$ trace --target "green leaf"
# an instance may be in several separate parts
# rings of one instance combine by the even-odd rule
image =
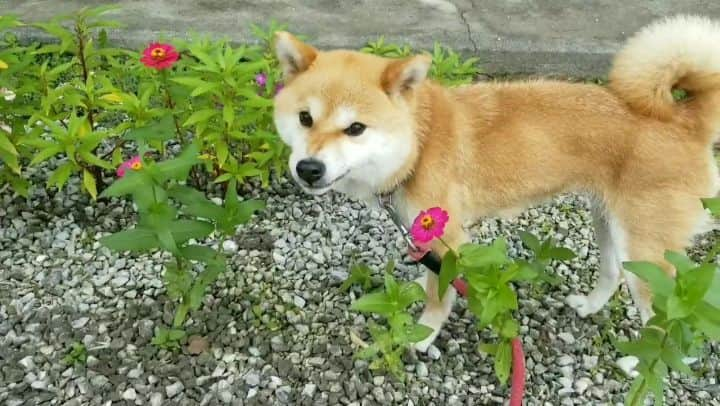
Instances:
[[[227,143],[222,140],[218,140],[214,145],[217,157],[217,162],[220,168],[222,168],[227,160],[229,154],[228,147]]]
[[[428,337],[433,333],[433,329],[427,326],[420,324],[415,324],[411,326],[407,332],[407,338],[408,342],[412,343],[416,343],[421,341]]]
[[[512,360],[512,351],[510,343],[508,340],[504,340],[499,343],[495,354],[494,363],[494,367],[496,375],[501,384],[505,384],[507,381],[510,375]]]
[[[144,171],[128,171],[123,177],[115,181],[101,193],[100,197],[118,197],[133,194],[136,190],[147,189],[142,187],[152,185],[152,181]]]
[[[683,297],[691,303],[695,304],[704,298],[711,287],[714,279],[718,273],[716,265],[712,264],[705,264],[686,271],[680,275],[678,275],[678,282],[683,288],[684,292]]]
[[[438,281],[439,281],[438,292],[441,299],[443,298],[450,284],[453,280],[457,278],[459,271],[457,267],[457,257],[453,251],[448,251],[442,259],[441,268]]]
[[[643,360],[649,362],[659,357],[661,352],[661,343],[664,333],[653,327],[646,327],[641,330],[641,337],[635,341],[619,341],[615,342],[616,348],[623,353],[636,356],[639,360]]]
[[[227,104],[223,106],[223,119],[229,128],[230,127],[232,126],[235,118],[235,111],[232,106],[233,105]]]
[[[485,246],[467,243],[460,246],[458,250],[459,259],[457,264],[462,267],[481,268],[491,266],[500,266],[509,262],[507,255],[506,241],[502,238],[498,238],[489,246]]]
[[[397,303],[391,301],[385,292],[373,292],[365,295],[359,298],[352,303],[351,308],[352,310],[366,313],[376,313],[382,315],[387,315],[394,312],[397,307]]]
[[[194,112],[183,124],[183,127],[187,127],[196,124],[200,122],[207,121],[219,112],[214,109],[203,109]]]
[[[399,301],[400,297],[399,298],[400,292],[399,286],[397,283],[391,272],[385,272],[384,276],[385,288],[387,295],[390,300],[395,302]]]
[[[505,321],[500,332],[500,333],[503,338],[510,339],[517,337],[519,333],[519,324],[516,320],[508,318]]]
[[[158,163],[156,166],[157,170],[167,179],[184,180],[188,177],[190,169],[195,165],[201,162],[199,158],[199,147],[195,144],[191,144],[176,158]]]
[[[668,298],[667,303],[667,316],[668,320],[681,319],[686,317],[693,313],[693,306],[686,301],[679,297],[675,293]]]
[[[83,169],[83,185],[86,191],[92,196],[93,200],[97,200],[97,195],[96,180],[93,174],[86,169]]]
[[[49,178],[47,182],[47,187],[55,187],[60,191],[69,178],[75,168],[75,164],[71,161],[68,161],[57,168],[53,172]]]
[[[3,130],[4,131],[0,131],[0,148],[15,156],[18,156],[18,152],[15,147],[3,132],[5,131]]]
[[[648,282],[654,294],[664,296],[668,296],[673,293],[674,285],[674,281],[657,265],[649,262],[641,261],[635,261],[631,262],[627,261],[623,263],[623,267],[627,270],[638,276],[641,279]]]
[[[370,345],[367,347],[362,349],[355,354],[356,357],[360,359],[366,360],[374,358],[379,352],[379,348],[376,345],[372,344],[374,345]]]
[[[483,353],[490,355],[495,355],[497,351],[498,347],[498,345],[497,344],[485,343],[479,343],[477,347],[477,351]]]
[[[187,77],[174,77],[170,79],[171,81],[195,88],[196,87],[201,87],[207,85],[209,82],[198,77],[185,76]]]
[[[109,162],[103,160],[89,151],[79,151],[78,156],[85,162],[94,166],[108,170],[115,169]]]
[[[45,161],[49,159],[55,155],[61,153],[63,150],[63,146],[58,144],[54,144],[36,153],[30,163],[31,167],[32,166]]]
[[[185,337],[186,332],[180,329],[170,329],[168,333],[168,339],[172,341],[178,341]]]
[[[534,235],[529,232],[525,231],[520,231],[519,234],[521,241],[537,255],[540,251],[540,242],[538,238]]]
[[[717,197],[713,198],[705,198],[701,199],[704,208],[708,210],[715,216],[720,215],[720,197]]]
[[[215,261],[218,253],[210,247],[198,245],[191,245],[180,248],[180,253],[182,257],[187,259],[192,260],[208,263]]]
[[[712,340],[720,340],[720,308],[711,305],[705,301],[701,301],[697,306],[694,315],[694,325]]]
[[[573,251],[567,248],[563,247],[553,247],[547,251],[548,258],[564,261],[573,259],[577,256]]]
[[[101,238],[99,243],[115,251],[125,251],[146,252],[159,247],[159,242],[154,231],[146,228],[137,227],[132,229],[121,231],[111,235]]]
[[[401,284],[399,290],[398,307],[403,310],[412,304],[419,301],[423,301],[427,298],[424,290],[422,286],[416,282],[411,281],[409,282],[405,282]]]
[[[21,175],[21,171],[18,159],[18,156],[13,155],[8,152],[4,150],[0,149],[0,162],[4,163],[11,171],[17,175]]]
[[[649,393],[649,388],[643,376],[637,376],[633,382],[630,389],[627,394],[625,400],[625,406],[644,406],[646,397]]]
[[[711,305],[716,307],[720,307],[720,272],[716,271],[713,280],[710,285],[708,292],[707,291],[704,299]]]
[[[152,141],[167,141],[171,139],[175,136],[175,126],[172,114],[166,114],[163,118],[158,121],[142,127],[132,129],[125,134],[123,138],[128,140],[149,142]]]
[[[198,220],[182,219],[171,222],[169,226],[169,229],[176,243],[181,244],[191,239],[200,239],[206,237],[214,230],[214,226],[210,223]]]
[[[200,283],[197,281],[193,285],[189,292],[187,296],[188,304],[192,310],[196,310],[200,308],[204,296],[207,289],[207,285]]]
[[[688,257],[678,252],[667,250],[664,255],[665,259],[670,263],[677,269],[679,273],[683,273],[697,266],[696,264],[691,261]]]
[[[683,355],[678,346],[672,339],[668,338],[662,350],[661,357],[662,361],[666,363],[669,367],[677,371],[690,375],[693,373],[689,366],[683,361]]]

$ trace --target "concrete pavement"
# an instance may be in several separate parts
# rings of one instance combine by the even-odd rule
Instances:
[[[612,53],[628,35],[654,19],[679,13],[694,13],[720,18],[720,2],[713,0],[660,0],[648,1],[578,0],[372,0],[352,1],[330,0],[265,0],[261,1],[227,0],[120,0],[115,2],[123,8],[111,16],[127,26],[109,33],[111,39],[127,46],[141,47],[162,33],[172,36],[185,36],[191,31],[227,36],[238,42],[252,40],[250,23],[267,24],[271,19],[287,24],[291,31],[305,35],[317,46],[358,48],[382,34],[388,41],[408,44],[417,49],[430,49],[436,40],[464,54],[480,57],[483,69],[488,73],[529,74],[553,74],[571,76],[604,76]],[[106,0],[0,0],[0,14],[15,14],[27,21],[36,21],[71,12],[81,7],[108,4]],[[23,37],[40,38],[38,31],[22,29]]]

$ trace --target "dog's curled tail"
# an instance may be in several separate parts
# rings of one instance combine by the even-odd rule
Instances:
[[[679,115],[686,116],[685,112],[714,131],[720,123],[720,23],[703,17],[682,15],[663,19],[650,24],[631,37],[616,56],[610,74],[610,89],[624,100],[637,112],[662,120],[670,120]],[[683,89],[688,97],[684,101],[676,102],[673,96],[674,89]]]

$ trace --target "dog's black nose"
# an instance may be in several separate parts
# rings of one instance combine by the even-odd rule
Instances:
[[[299,177],[306,182],[311,185],[322,178],[326,172],[326,168],[323,162],[312,158],[311,158],[301,160],[297,163],[296,170]]]

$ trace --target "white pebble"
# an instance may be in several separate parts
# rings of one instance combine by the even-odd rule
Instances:
[[[577,393],[582,395],[592,384],[592,382],[589,378],[585,377],[581,378],[576,381],[574,386]]]
[[[234,253],[238,251],[238,246],[236,242],[232,240],[227,240],[222,243],[223,250],[227,253]]]
[[[131,387],[125,390],[122,395],[122,398],[126,400],[130,400],[131,401],[136,399],[137,395],[135,389]]]
[[[566,343],[566,344],[571,345],[575,343],[575,337],[571,334],[566,332],[562,332],[558,334],[558,338],[559,338]]]
[[[427,351],[428,356],[433,360],[437,360],[441,357],[441,353],[439,349],[434,345],[430,345],[430,346]]]
[[[570,365],[574,363],[575,361],[571,356],[567,355],[562,355],[562,356],[558,358],[557,363],[558,365],[563,366]]]
[[[171,398],[177,395],[183,391],[184,390],[184,386],[181,381],[176,381],[176,382],[172,384],[165,387],[166,393],[169,398]]]

